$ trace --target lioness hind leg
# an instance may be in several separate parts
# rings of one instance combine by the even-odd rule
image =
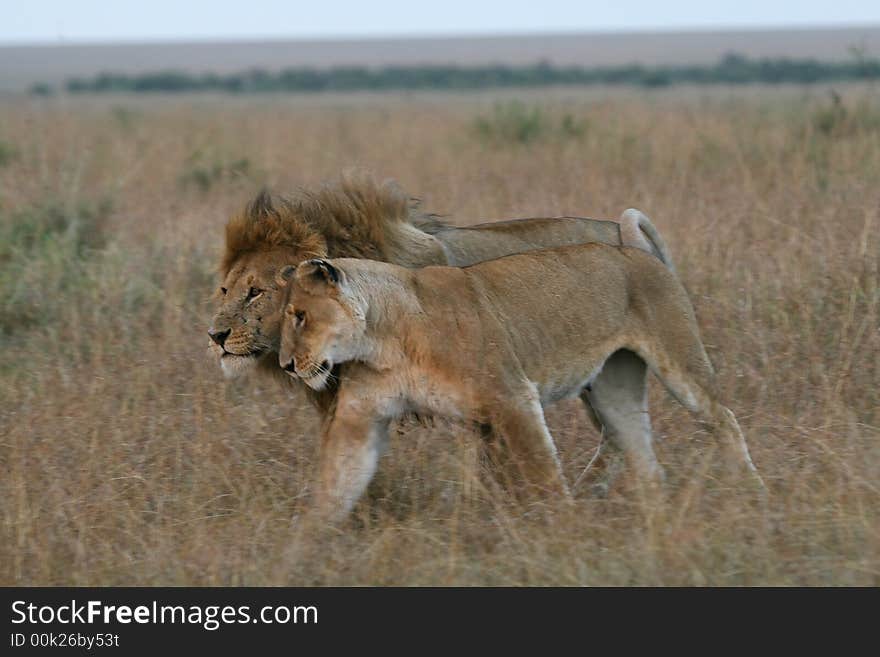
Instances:
[[[745,469],[763,489],[764,484],[751,458],[744,436],[732,411],[718,401],[714,371],[703,346],[695,330],[688,330],[689,337],[683,354],[674,357],[671,350],[664,352],[658,349],[648,349],[652,354],[646,356],[648,363],[673,396],[712,430],[726,451],[729,464],[735,469]],[[683,337],[680,331],[676,337]]]
[[[505,442],[509,458],[513,460],[513,464],[528,484],[542,492],[547,492],[560,495],[568,499],[570,494],[558,457],[554,441],[546,425],[543,411],[535,391],[529,390],[526,394],[526,401],[521,401],[523,395],[512,395],[506,400],[497,403],[491,412],[491,430]]]
[[[603,433],[613,447],[621,451],[634,466],[639,474],[653,481],[662,481],[664,477],[663,469],[657,461],[653,448],[647,394],[647,365],[641,357],[629,350],[619,350],[610,356],[589,389],[582,392],[581,399],[598,422]],[[614,475],[616,468],[612,462],[608,468],[609,477]],[[610,486],[611,481],[605,480],[604,485]],[[613,451],[608,457],[614,458]]]

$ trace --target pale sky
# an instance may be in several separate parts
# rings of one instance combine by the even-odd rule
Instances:
[[[387,0],[140,0],[0,0],[0,43],[213,39],[310,38],[499,34],[567,31],[710,29],[768,27],[880,25],[880,0],[664,0],[616,0],[612,2],[579,2],[575,0]]]

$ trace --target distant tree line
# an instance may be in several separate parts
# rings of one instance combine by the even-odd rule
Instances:
[[[105,72],[91,78],[72,78],[64,86],[69,93],[224,92],[232,93],[415,90],[427,89],[456,90],[564,85],[629,85],[645,87],[660,87],[678,84],[744,84],[753,83],[776,84],[785,83],[802,84],[880,79],[880,59],[869,58],[857,52],[851,60],[836,62],[823,62],[812,59],[767,58],[757,59],[729,53],[713,65],[664,66],[650,67],[638,65],[596,67],[560,66],[545,62],[522,66],[491,65],[470,67],[441,65],[369,67],[338,67],[326,69],[289,68],[276,72],[256,69],[230,74],[198,74],[170,71],[130,75]],[[32,93],[45,94],[55,91],[45,83],[32,87]]]

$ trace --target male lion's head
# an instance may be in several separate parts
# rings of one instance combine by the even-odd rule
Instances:
[[[261,362],[274,368],[280,341],[280,314],[285,280],[279,281],[277,274],[283,268],[309,258],[326,254],[326,241],[302,222],[290,221],[296,209],[286,200],[273,201],[268,193],[263,192],[226,226],[226,250],[221,267],[222,278],[217,294],[220,305],[209,328],[212,352],[218,357],[222,370],[227,377],[237,376]]]
[[[209,328],[211,348],[226,375],[232,378],[260,363],[275,372],[279,347],[283,281],[277,280],[279,271],[288,265],[296,265],[311,258],[350,257],[396,262],[408,266],[421,266],[446,262],[443,249],[434,237],[420,229],[435,225],[436,220],[417,211],[417,204],[391,182],[380,184],[369,177],[355,172],[312,190],[300,190],[288,198],[273,197],[263,191],[239,214],[233,217],[226,226],[226,246],[221,266],[221,278],[216,297],[220,305]]]
[[[345,272],[327,260],[313,259],[300,264],[297,268],[288,267],[281,272],[281,279],[291,279],[284,305],[279,356],[279,365],[292,376],[298,377],[314,390],[319,391],[325,388],[335,365],[357,358],[366,332],[366,310],[356,294],[350,289]]]

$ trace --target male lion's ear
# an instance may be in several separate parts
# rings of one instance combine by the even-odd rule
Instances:
[[[280,269],[276,276],[276,283],[280,286],[285,286],[291,278],[296,270],[296,266],[292,265],[286,265]]]
[[[320,259],[311,259],[300,264],[297,270],[297,280],[301,282],[322,283],[331,286],[336,286],[339,282],[341,277],[341,273],[337,268],[327,261]]]

